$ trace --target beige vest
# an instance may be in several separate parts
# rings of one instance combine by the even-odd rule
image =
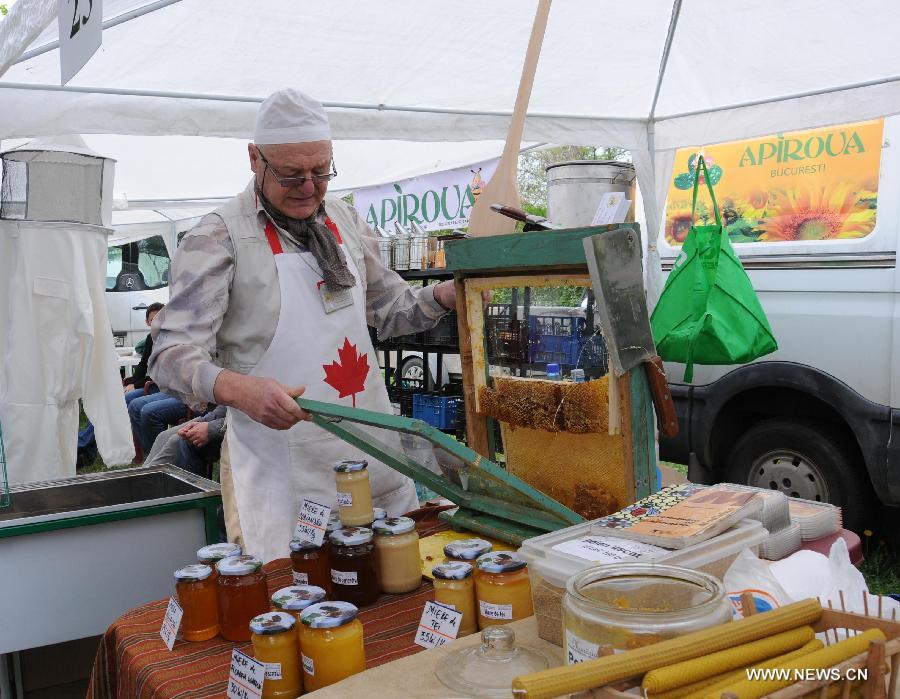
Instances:
[[[252,179],[247,189],[214,212],[224,221],[234,247],[234,275],[222,324],[216,336],[216,352],[213,358],[219,366],[244,374],[249,373],[256,365],[272,341],[280,313],[281,297],[275,262],[257,213],[254,185]],[[324,202],[326,213],[336,225],[357,266],[364,293],[366,284],[363,245],[358,228],[358,217],[353,207],[342,200],[327,196]],[[279,227],[279,234],[283,239],[288,237]]]

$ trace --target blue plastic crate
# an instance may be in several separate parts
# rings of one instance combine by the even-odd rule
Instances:
[[[577,361],[581,347],[581,337],[585,322],[584,318],[565,316],[529,316],[529,336],[528,341],[530,353],[530,361],[537,363],[557,363],[565,365],[574,365]]]
[[[457,397],[453,397],[424,394],[413,394],[413,417],[424,421],[434,427],[444,430],[455,429],[457,421],[457,407],[461,399]]]

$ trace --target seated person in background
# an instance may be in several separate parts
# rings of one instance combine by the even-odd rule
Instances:
[[[146,373],[147,365],[153,349],[152,337],[148,334],[140,362],[137,366],[132,378],[135,388],[125,394],[125,398],[135,440],[145,456],[150,451],[158,435],[188,414],[188,407],[179,400],[159,391],[158,387]],[[146,322],[149,327],[158,312],[164,307],[162,303],[153,303],[146,310]],[[148,381],[152,382],[145,391],[144,386]]]
[[[219,459],[221,445],[225,432],[225,424],[226,406],[218,406],[202,416],[181,425],[177,425],[166,430],[157,437],[145,461],[145,466],[153,466],[163,464],[172,464],[197,475],[207,477],[207,465]]]
[[[140,363],[135,366],[132,376],[124,378],[123,385],[127,389],[125,395],[126,404],[130,404],[134,398],[145,395],[144,387],[146,382],[151,380],[147,375],[147,365],[152,352],[153,342],[149,331],[144,341]],[[145,322],[149,328],[157,313],[165,306],[161,303],[155,302],[148,306],[145,313]],[[158,392],[158,387],[154,384],[149,387],[148,392]]]

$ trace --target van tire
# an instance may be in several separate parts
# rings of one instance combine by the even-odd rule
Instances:
[[[726,477],[731,482],[780,490],[790,496],[827,501],[842,508],[844,528],[861,532],[867,523],[868,514],[871,510],[870,491],[866,472],[853,446],[832,427],[807,421],[776,418],[757,423],[740,437],[731,451],[726,465]]]

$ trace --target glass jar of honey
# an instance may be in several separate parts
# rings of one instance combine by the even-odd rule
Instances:
[[[358,610],[352,603],[333,601],[315,604],[307,608],[301,615],[301,627],[299,632],[303,678],[306,691],[311,692],[339,681],[365,670],[365,658],[363,626],[357,618]]]
[[[376,522],[387,518],[387,514],[385,508],[375,507],[373,509],[374,517],[374,521]]]
[[[266,583],[266,573],[262,571],[262,561],[254,556],[242,555],[221,559],[217,565],[218,577],[216,582],[221,635],[228,641],[250,641],[249,621],[254,617],[269,610],[269,601]]]
[[[253,618],[249,623],[254,657],[265,664],[265,676],[261,695],[263,699],[294,699],[300,695],[303,687],[300,663],[299,639],[295,627],[297,623],[293,615],[277,611],[264,613]]]
[[[467,562],[473,564],[476,559],[483,554],[491,552],[492,548],[492,544],[484,539],[473,538],[469,539],[463,539],[450,542],[444,548],[444,554],[448,562]]]
[[[212,576],[214,580],[217,576],[215,567],[218,562],[224,558],[228,557],[242,555],[242,550],[240,545],[226,542],[208,545],[201,548],[197,551],[197,558],[199,563],[207,565],[212,568]]]
[[[281,611],[292,614],[299,624],[301,612],[311,605],[325,600],[326,594],[324,588],[308,585],[297,585],[281,588],[271,596],[272,607],[276,611]]]
[[[530,582],[525,561],[515,552],[502,551],[482,555],[476,560],[475,573],[475,586],[478,605],[478,628],[507,623],[533,615],[533,606]]]
[[[307,540],[295,539],[290,542],[290,553],[292,572],[294,585],[313,585],[329,591],[331,586],[330,579],[330,566],[327,553],[323,546],[318,546]]]
[[[432,570],[434,578],[435,602],[448,606],[462,614],[458,637],[468,635],[477,631],[477,617],[476,602],[473,575],[473,567],[470,563],[450,562],[435,566]]]
[[[331,549],[330,553],[332,594],[335,599],[346,601],[358,606],[365,606],[376,602],[381,592],[377,574],[372,529],[360,527],[350,527],[337,530],[331,534]]]
[[[344,527],[363,526],[369,526],[375,519],[366,460],[344,460],[334,464],[336,488],[341,521]]]
[[[408,592],[417,588],[421,583],[421,559],[419,551],[419,538],[414,520],[407,517],[397,517],[376,521],[373,527],[377,569],[382,592],[394,594]]]
[[[333,532],[343,527],[341,520],[339,511],[333,511],[330,516],[327,525],[322,547],[325,554],[326,559],[330,557],[330,552],[331,548],[330,537]],[[330,591],[330,588],[326,588]]]
[[[191,564],[174,572],[177,600],[183,611],[181,626],[183,640],[195,642],[207,640],[217,635],[219,630],[218,610],[216,592],[216,586],[211,567],[203,564]]]

